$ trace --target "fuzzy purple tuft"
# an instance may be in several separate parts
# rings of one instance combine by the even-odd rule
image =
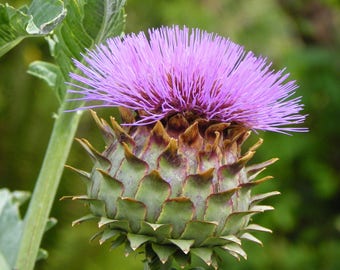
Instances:
[[[140,112],[140,118],[135,124],[139,125],[152,123],[177,113],[188,113],[207,120],[222,122],[231,122],[240,124],[254,130],[265,130],[285,133],[307,131],[307,129],[293,126],[303,123],[306,116],[299,114],[303,107],[300,103],[301,97],[290,98],[295,94],[297,86],[294,81],[287,81],[289,74],[284,74],[284,70],[274,71],[264,58],[255,56],[252,52],[246,52],[242,46],[238,45],[223,37],[196,29],[181,28],[177,26],[149,30],[149,38],[143,33],[128,35],[121,39],[119,37],[108,39],[106,45],[100,45],[94,50],[84,55],[84,64],[78,61],[74,61],[81,74],[71,73],[71,77],[75,82],[69,85],[75,88],[69,92],[80,94],[82,97],[70,99],[87,101],[87,106],[78,109],[108,106],[113,107],[121,106]]]

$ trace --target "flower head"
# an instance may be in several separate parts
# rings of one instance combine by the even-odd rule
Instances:
[[[171,265],[174,260],[183,268],[197,269],[193,258],[200,258],[204,264],[218,269],[223,253],[227,252],[238,258],[247,256],[242,247],[241,239],[262,243],[251,232],[256,231],[271,232],[266,228],[254,223],[251,216],[274,208],[260,204],[263,199],[280,194],[276,191],[253,195],[252,189],[272,177],[256,178],[260,173],[278,159],[271,159],[261,163],[248,165],[256,150],[262,143],[262,139],[249,148],[244,143],[251,133],[250,129],[282,132],[303,131],[307,129],[291,126],[304,122],[305,116],[298,113],[303,109],[299,98],[291,98],[297,87],[283,71],[273,71],[264,58],[258,57],[225,38],[196,29],[180,28],[176,26],[150,30],[148,37],[143,33],[129,35],[123,38],[112,38],[84,56],[84,62],[74,61],[80,72],[71,74],[74,89],[70,92],[82,95],[77,100],[87,101],[84,108],[105,106],[124,107],[121,111],[125,126],[121,126],[111,117],[111,126],[92,112],[94,118],[104,137],[106,145],[103,152],[94,149],[86,139],[78,139],[95,163],[90,173],[75,169],[81,176],[87,178],[87,195],[72,197],[86,202],[92,214],[79,219],[75,224],[91,219],[97,219],[101,231],[96,234],[101,244],[109,240],[113,247],[124,243],[127,255],[132,251],[145,252],[147,269],[158,269],[163,264]]]
[[[264,58],[255,56],[253,52],[246,52],[243,47],[221,36],[196,29],[181,28],[177,26],[149,30],[149,38],[143,33],[126,35],[123,39],[117,37],[108,39],[106,44],[99,45],[96,49],[84,56],[84,64],[78,61],[74,61],[81,74],[72,73],[71,78],[75,81],[72,85],[75,89],[69,91],[83,96],[71,100],[83,100],[87,102],[87,106],[78,109],[108,106],[120,106],[131,109],[139,115],[135,124],[149,124],[178,113],[187,114],[210,121],[219,122],[236,123],[254,130],[266,130],[280,132],[289,132],[306,131],[306,129],[292,126],[303,122],[306,116],[299,114],[303,107],[300,103],[301,97],[290,98],[295,94],[297,86],[294,81],[287,81],[289,74],[284,74],[284,70],[274,71]]]

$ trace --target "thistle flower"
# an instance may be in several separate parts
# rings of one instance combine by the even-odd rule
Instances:
[[[84,100],[86,104],[82,109],[102,107],[119,107],[124,124],[120,125],[111,117],[111,126],[92,112],[94,118],[104,137],[107,146],[102,153],[96,151],[86,139],[78,140],[95,162],[93,170],[89,173],[72,168],[87,180],[87,195],[71,197],[86,201],[90,207],[92,214],[76,221],[75,224],[94,218],[99,219],[99,225],[102,229],[97,235],[101,244],[110,239],[113,246],[125,243],[127,253],[139,249],[144,249],[150,269],[158,269],[158,263],[170,263],[174,260],[182,266],[189,265],[194,255],[217,269],[221,252],[228,252],[238,258],[247,256],[241,246],[241,239],[261,243],[250,231],[271,231],[252,222],[251,217],[256,213],[274,209],[270,206],[258,204],[264,199],[279,193],[274,191],[264,194],[252,195],[250,189],[272,177],[257,178],[260,172],[277,159],[271,159],[260,164],[248,165],[256,150],[262,143],[261,139],[246,152],[241,147],[253,130],[266,130],[284,133],[307,131],[295,125],[303,123],[306,115],[299,114],[303,107],[300,103],[301,97],[291,98],[297,87],[294,81],[286,81],[289,74],[284,74],[284,70],[274,71],[264,58],[258,57],[225,38],[199,30],[174,26],[150,30],[149,37],[142,33],[113,38],[84,55],[84,64],[75,60],[76,66],[80,72],[71,74],[73,90],[79,97],[71,100]]]

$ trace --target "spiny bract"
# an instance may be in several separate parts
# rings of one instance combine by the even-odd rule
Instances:
[[[267,228],[251,223],[251,217],[257,213],[274,209],[270,206],[257,204],[266,198],[280,193],[276,192],[256,195],[251,195],[251,188],[271,178],[267,177],[256,179],[257,175],[277,159],[272,159],[262,163],[248,166],[247,162],[252,158],[256,150],[262,143],[261,139],[243,154],[240,148],[251,132],[237,125],[222,123],[213,123],[200,119],[189,121],[180,114],[174,115],[165,121],[145,126],[136,126],[122,127],[111,117],[112,127],[92,112],[93,117],[103,134],[107,146],[104,152],[99,154],[85,138],[78,140],[95,162],[93,171],[89,173],[74,168],[87,182],[87,195],[71,197],[75,200],[85,201],[90,207],[92,214],[75,221],[74,225],[90,219],[99,218],[98,226],[102,229],[96,236],[101,244],[110,239],[113,247],[125,243],[127,253],[143,247],[149,249],[148,254],[156,254],[162,263],[173,258],[182,266],[190,264],[191,256],[198,256],[208,265],[218,268],[219,250],[227,251],[234,256],[246,258],[246,254],[241,247],[241,239],[245,239],[261,244],[263,243],[252,235],[251,231],[271,232]]]

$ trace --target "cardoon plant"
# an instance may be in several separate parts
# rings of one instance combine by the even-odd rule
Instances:
[[[86,180],[87,194],[71,198],[87,202],[91,214],[77,220],[74,224],[91,219],[97,219],[100,230],[96,235],[101,243],[111,241],[113,247],[125,244],[127,254],[136,250],[144,251],[147,269],[170,269],[172,264],[190,268],[192,258],[200,258],[205,265],[218,268],[221,254],[225,251],[238,258],[247,256],[241,245],[242,239],[262,243],[253,235],[253,231],[271,232],[270,230],[252,222],[252,215],[274,209],[270,206],[261,204],[263,200],[279,193],[252,194],[252,188],[270,179],[270,176],[259,177],[260,173],[269,165],[275,162],[275,158],[256,164],[249,164],[257,149],[262,143],[262,139],[246,150],[244,143],[253,131],[265,130],[283,133],[302,132],[307,130],[296,126],[304,121],[305,116],[300,114],[302,107],[299,97],[291,98],[297,87],[294,81],[287,81],[288,74],[284,74],[284,70],[274,71],[264,58],[258,57],[225,38],[199,30],[174,26],[150,30],[148,36],[142,33],[113,38],[84,55],[83,62],[75,61],[78,72],[70,74],[73,81],[70,92],[80,95],[73,100],[85,101],[86,105],[75,110],[103,107],[119,107],[122,122],[121,126],[115,118],[110,119],[111,125],[91,111],[107,145],[103,152],[96,151],[86,139],[78,140],[95,162],[91,173],[72,168]]]

